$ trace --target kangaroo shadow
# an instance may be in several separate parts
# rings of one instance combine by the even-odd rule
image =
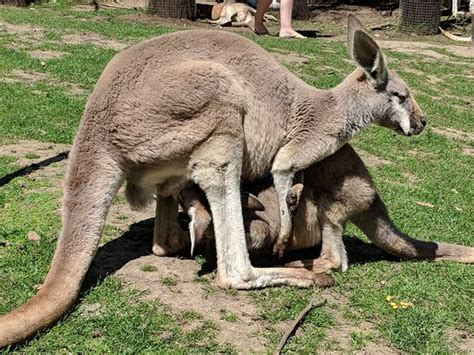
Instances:
[[[112,274],[129,262],[144,256],[152,254],[153,229],[154,223],[154,218],[150,218],[130,225],[129,230],[116,239],[108,242],[99,248],[92,262],[83,284],[82,292],[85,292],[109,275]]]
[[[97,253],[86,276],[82,290],[82,294],[109,275],[114,273],[131,261],[152,254],[152,247],[154,218],[150,218],[131,225],[128,231],[123,234],[119,237],[105,244],[99,248]],[[400,262],[401,259],[391,255],[374,245],[352,236],[344,236],[344,243],[348,254],[349,264],[364,264],[370,262],[375,262],[384,260]],[[283,259],[277,259],[273,257],[252,256],[251,259],[253,265],[261,267],[268,267],[280,265],[295,260],[315,258],[320,254],[320,246],[297,251],[289,252]],[[200,275],[209,273],[215,270],[216,266],[214,257],[203,264],[199,273]],[[189,257],[182,254],[180,257]]]
[[[0,178],[0,187],[6,185],[16,178],[27,175],[35,171],[48,166],[53,163],[61,161],[67,159],[70,151],[65,151],[36,163],[31,164],[22,168],[21,168],[14,172],[1,177]]]

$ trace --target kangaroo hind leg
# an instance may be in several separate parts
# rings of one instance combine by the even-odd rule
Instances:
[[[343,231],[343,227],[336,223],[332,223],[328,221],[324,221],[322,224],[322,248],[320,257],[315,259],[306,259],[288,263],[284,266],[291,267],[296,267],[305,268],[317,273],[324,273],[332,270],[343,271],[341,272],[347,271],[348,263],[345,247],[342,239]]]
[[[175,254],[182,251],[187,246],[185,233],[181,229],[178,223],[178,202],[173,196],[163,197],[159,195],[159,191],[157,191],[156,202],[156,211],[154,229],[153,247],[152,248],[154,254],[158,256],[163,256]]]
[[[202,189],[207,197],[213,217],[217,257],[217,282],[220,287],[225,288],[251,289],[283,284],[305,287],[316,285],[328,286],[333,284],[333,278],[328,275],[317,275],[305,269],[275,268],[255,268],[251,266],[244,233],[240,191],[240,184],[242,153],[242,140],[234,137],[223,135],[212,138],[200,147],[201,148],[191,159],[191,177]]]

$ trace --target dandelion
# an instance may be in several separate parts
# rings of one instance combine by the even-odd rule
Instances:
[[[386,297],[386,301],[389,302],[394,298],[390,295],[387,295]]]

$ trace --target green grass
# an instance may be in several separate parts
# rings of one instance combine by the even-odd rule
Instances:
[[[350,265],[348,272],[335,275],[338,284],[330,291],[281,287],[245,293],[255,303],[258,317],[270,325],[259,336],[266,338],[271,352],[281,336],[278,326],[293,319],[310,300],[331,296],[327,305],[312,311],[287,345],[286,351],[304,353],[322,349],[348,352],[362,350],[370,343],[380,343],[400,351],[418,353],[451,353],[460,351],[448,335],[459,330],[473,336],[474,271],[472,266],[449,263],[379,261]],[[420,239],[472,245],[474,205],[472,195],[474,170],[473,157],[461,153],[464,147],[474,147],[473,141],[445,138],[432,132],[430,127],[448,127],[472,133],[474,129],[473,110],[474,94],[472,80],[464,76],[474,70],[474,59],[451,55],[443,49],[432,47],[439,53],[451,56],[450,60],[433,60],[425,56],[394,51],[387,52],[390,66],[400,74],[417,94],[417,101],[426,114],[429,126],[422,135],[410,138],[402,137],[381,128],[370,128],[354,140],[355,148],[391,162],[370,170],[393,219],[402,230]],[[90,44],[73,45],[60,42],[64,34],[90,32],[127,44],[181,28],[163,27],[142,22],[131,22],[120,16],[135,14],[129,11],[80,12],[71,10],[68,1],[60,1],[55,5],[35,5],[36,11],[0,7],[0,18],[4,23],[37,25],[44,29],[41,39],[34,40],[0,31],[0,77],[10,78],[13,70],[46,74],[46,79],[34,82],[0,80],[0,146],[28,139],[57,143],[71,143],[78,126],[86,100],[107,63],[117,52],[112,49],[100,48]],[[206,315],[191,310],[178,313],[159,302],[149,300],[112,276],[100,281],[83,294],[76,307],[54,327],[16,349],[23,352],[189,352],[236,352],[231,345],[216,340],[219,329]],[[0,313],[4,313],[23,303],[34,294],[47,272],[61,226],[59,211],[61,191],[52,189],[51,179],[37,174],[17,178],[0,189]],[[305,63],[288,63],[288,68],[315,87],[328,88],[336,85],[355,68],[347,63],[347,50],[342,42],[321,40],[290,41],[246,35],[271,52],[296,53],[308,59]],[[21,168],[13,154],[3,152],[0,156],[0,178]],[[47,50],[65,52],[61,58],[43,61],[27,55],[30,50]],[[215,281],[208,277],[196,276],[196,287],[207,291],[208,298],[216,295]],[[218,307],[216,315],[233,326],[242,321],[234,310]],[[414,307],[394,310],[385,299],[387,295],[413,303]],[[123,233],[118,227],[108,224],[104,232],[104,240],[111,240]],[[347,348],[342,350],[333,329],[346,329]],[[180,280],[168,275],[160,280],[163,285],[174,288]],[[27,233],[34,230],[42,238],[37,244],[28,240]],[[346,234],[366,239],[354,226],[348,226]],[[230,289],[225,295],[238,299],[242,294]],[[83,90],[82,94],[70,93],[71,84]],[[155,266],[144,265],[142,272],[155,272]],[[367,330],[358,328],[361,321],[371,325]],[[196,324],[191,330],[183,326],[184,321]],[[429,202],[434,208],[420,206],[416,202]],[[29,153],[23,158],[36,159],[37,154]],[[121,194],[114,203],[124,203]],[[439,79],[434,85],[432,75]]]

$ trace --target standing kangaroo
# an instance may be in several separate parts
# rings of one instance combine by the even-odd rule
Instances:
[[[402,79],[387,69],[383,55],[374,40],[365,32],[356,18],[351,16],[349,20],[349,50],[359,67],[336,88],[325,91],[309,86],[286,69],[255,43],[239,36],[221,31],[193,31],[168,34],[136,45],[119,54],[108,64],[89,99],[70,155],[63,204],[63,226],[49,273],[37,295],[23,305],[0,318],[0,347],[23,340],[60,318],[76,300],[83,279],[95,254],[108,210],[117,191],[126,179],[126,195],[131,206],[140,207],[151,201],[154,193],[158,191],[158,206],[157,231],[164,232],[162,216],[173,217],[177,212],[172,194],[178,192],[186,181],[193,180],[206,194],[214,220],[218,270],[216,280],[219,287],[245,289],[284,284],[300,286],[325,285],[331,282],[330,276],[317,274],[302,268],[256,268],[251,265],[246,245],[240,197],[240,179],[251,181],[272,172],[279,200],[282,230],[280,236],[283,241],[290,235],[291,221],[285,199],[291,186],[294,173],[330,155],[372,121],[407,135],[418,134],[424,126],[421,112]],[[158,236],[157,240],[166,240],[166,236]]]
[[[322,245],[320,257],[288,263],[288,267],[304,267],[317,272],[326,272],[332,269],[346,271],[348,267],[346,253],[342,238],[343,230],[347,222],[351,221],[359,227],[374,244],[391,254],[406,259],[451,260],[464,263],[474,263],[474,248],[450,244],[417,240],[399,231],[391,220],[384,204],[364,163],[350,145],[346,145],[329,157],[305,169],[305,184],[301,195],[301,186],[295,184],[287,200],[292,209],[297,209],[293,218],[294,226],[287,248],[292,251]],[[248,200],[243,200],[244,220],[248,249],[253,254],[270,256],[278,236],[279,226],[278,199],[270,178],[258,183],[244,184],[244,188],[251,193]],[[180,193],[181,204],[191,217],[189,228],[192,244],[196,244],[196,248],[205,246],[212,236],[212,218],[204,196],[197,186],[190,186]],[[189,244],[185,237],[181,242],[184,249]]]

